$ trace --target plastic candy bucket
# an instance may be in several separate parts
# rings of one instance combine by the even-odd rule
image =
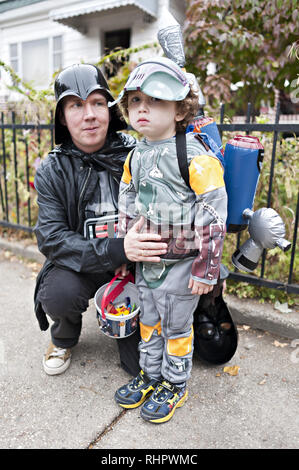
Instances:
[[[94,300],[97,311],[97,318],[101,332],[110,337],[115,339],[119,339],[130,336],[136,331],[138,324],[138,318],[140,309],[139,304],[138,291],[133,282],[134,280],[133,276],[130,273],[127,277],[121,280],[117,280],[118,276],[116,276],[107,284],[98,289],[95,295]],[[107,312],[106,308],[109,302],[113,302],[117,306],[125,303],[127,297],[129,297],[131,305],[136,304],[136,308],[132,313],[118,315]],[[111,291],[112,285],[115,286]]]

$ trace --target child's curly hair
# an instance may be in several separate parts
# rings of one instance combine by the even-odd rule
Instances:
[[[198,96],[190,86],[190,90],[186,98],[180,101],[176,101],[177,109],[178,112],[184,114],[185,112],[185,116],[183,120],[176,123],[176,130],[177,132],[181,131],[185,131],[188,125],[194,118],[198,113],[199,107],[198,100]],[[122,112],[126,119],[128,117],[128,92],[125,92],[119,103]]]

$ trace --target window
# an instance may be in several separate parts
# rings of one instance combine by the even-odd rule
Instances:
[[[130,37],[131,33],[130,29],[125,29],[121,30],[117,30],[105,33],[104,40],[104,46],[105,54],[109,54],[109,53],[118,49],[125,49],[130,47]],[[121,61],[113,60],[111,61],[111,65],[105,67],[105,72],[108,78],[116,74],[119,68],[124,64],[126,59],[124,57]]]
[[[55,36],[57,37],[53,37],[53,71],[56,71],[62,68],[62,62],[63,64],[62,57],[62,36]]]
[[[10,62],[11,66],[15,71],[24,81],[33,83],[34,86],[41,87],[48,87],[52,74],[59,69],[61,69],[63,64],[62,51],[62,36],[54,36],[54,37],[22,42],[19,44],[15,43],[10,45]]]
[[[49,50],[48,39],[40,39],[42,40],[37,40],[25,42],[22,43],[22,77],[24,81],[33,82],[37,86],[42,86],[47,83],[50,74],[49,67],[49,62],[48,58],[49,54]]]
[[[18,74],[19,72],[19,65],[18,48],[18,44],[16,43],[12,44],[11,43],[9,49],[10,57],[10,64],[14,71]]]

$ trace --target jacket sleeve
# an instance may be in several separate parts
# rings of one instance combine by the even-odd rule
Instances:
[[[77,272],[94,273],[113,271],[116,267],[128,262],[124,252],[123,240],[111,238],[86,240],[76,229],[71,222],[78,219],[71,212],[65,198],[65,194],[63,190],[65,182],[59,172],[54,170],[50,164],[42,164],[37,171],[35,178],[35,187],[37,191],[37,201],[39,208],[38,219],[35,228],[35,232],[39,249],[51,263],[59,267],[73,270]]]
[[[190,184],[196,196],[195,221],[195,239],[196,247],[200,252],[193,262],[191,275],[194,280],[209,284],[216,284],[219,274],[224,239],[226,231],[227,203],[227,197],[223,175],[223,170],[217,158],[207,155],[198,155],[193,158],[189,167]]]
[[[128,155],[124,165],[124,169],[120,184],[120,187],[118,203],[119,216],[118,225],[118,238],[124,238],[126,234],[131,227],[135,223],[137,215],[135,211],[135,207],[136,191],[132,178],[130,168],[130,161],[132,153],[130,152]]]

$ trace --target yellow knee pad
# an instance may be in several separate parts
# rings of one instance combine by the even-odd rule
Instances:
[[[152,326],[146,325],[140,322],[140,334],[143,341],[148,342],[151,338],[154,331],[156,330],[158,335],[161,335],[161,322],[159,321],[156,325]]]
[[[183,357],[192,352],[193,344],[193,326],[192,326],[190,335],[185,337],[179,337],[167,340],[167,351],[168,355],[175,356]]]

